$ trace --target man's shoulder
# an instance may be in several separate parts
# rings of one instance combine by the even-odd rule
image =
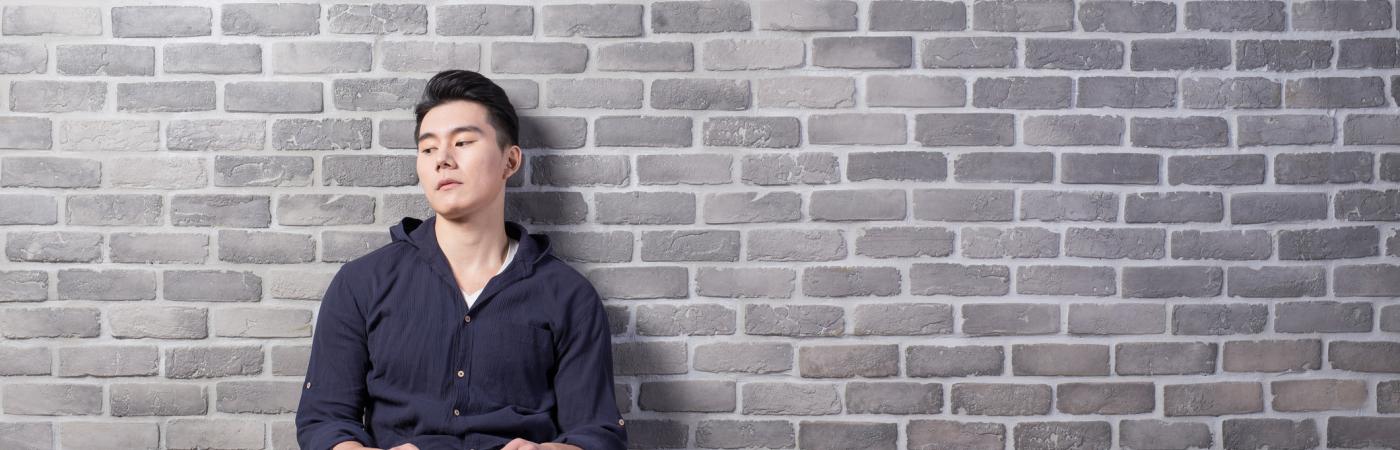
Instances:
[[[411,244],[401,241],[393,241],[363,255],[352,259],[344,263],[339,270],[343,274],[352,275],[352,278],[369,279],[371,275],[393,273],[401,265],[411,260],[416,250]]]

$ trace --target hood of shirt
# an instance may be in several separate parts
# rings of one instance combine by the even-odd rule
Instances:
[[[453,286],[457,285],[449,263],[438,242],[434,228],[437,216],[435,215],[425,220],[411,217],[404,217],[401,222],[391,227],[391,235],[394,242],[402,241],[414,247],[419,257],[441,276],[445,277]],[[506,282],[528,276],[547,259],[551,252],[551,243],[548,235],[538,233],[532,234],[520,223],[505,219],[504,224],[507,236],[518,241],[516,253],[511,261],[507,261],[504,269],[496,276],[504,278]]]

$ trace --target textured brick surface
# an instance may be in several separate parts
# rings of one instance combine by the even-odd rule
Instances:
[[[508,182],[506,215],[552,237],[555,254],[587,275],[604,299],[614,343],[617,394],[634,448],[975,449],[1400,448],[1400,185],[1400,5],[1394,0],[920,0],[652,0],[636,2],[390,2],[134,1],[5,3],[0,12],[0,445],[2,449],[113,448],[294,449],[296,389],[306,369],[319,301],[338,267],[389,242],[388,226],[432,213],[416,186],[412,107],[432,73],[448,69],[477,70],[499,81],[520,113],[524,168]]]

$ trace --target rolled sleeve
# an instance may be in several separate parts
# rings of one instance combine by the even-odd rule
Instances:
[[[353,440],[367,446],[376,446],[374,439],[364,426],[363,417],[365,407],[368,403],[366,376],[370,366],[367,346],[365,316],[348,283],[350,276],[343,267],[332,279],[322,300],[312,340],[312,347],[295,421],[299,446],[304,450],[328,450],[341,442]]]
[[[563,432],[551,442],[571,444],[586,450],[626,450],[627,436],[614,395],[611,336],[606,311],[595,289],[590,284],[580,288],[568,304],[568,330],[561,344],[559,362],[554,381],[559,423]]]

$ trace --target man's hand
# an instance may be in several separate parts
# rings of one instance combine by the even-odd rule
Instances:
[[[522,438],[516,438],[505,445],[501,450],[582,450],[581,448],[573,445],[560,443],[535,443]]]
[[[356,441],[346,441],[340,443],[333,447],[333,450],[381,450],[381,449],[370,447],[366,447]],[[406,443],[394,447],[388,450],[421,450],[415,445],[411,443]]]

